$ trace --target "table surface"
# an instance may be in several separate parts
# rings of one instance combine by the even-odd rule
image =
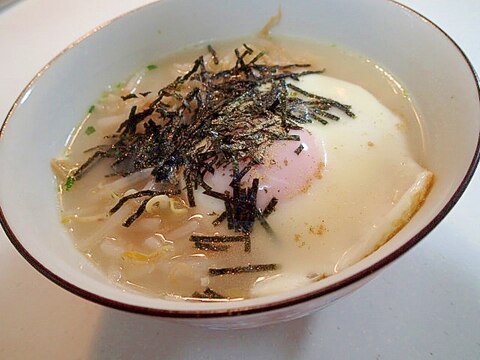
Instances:
[[[480,359],[480,208],[480,178],[478,170],[463,197],[441,224],[418,245],[358,291],[315,314],[292,322],[257,329],[221,332],[189,327],[154,318],[122,312],[91,303],[67,292],[37,273],[15,250],[4,233],[0,230],[0,359],[254,359],[391,359]],[[25,0],[3,5],[0,1],[0,118],[4,118],[18,94],[41,67],[70,43],[97,25],[152,0]],[[420,12],[440,26],[461,46],[476,68],[480,70],[480,44],[477,39],[480,32],[480,0],[400,0],[406,5]]]

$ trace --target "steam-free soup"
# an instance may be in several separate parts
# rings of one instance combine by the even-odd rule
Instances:
[[[210,301],[235,300],[272,294],[321,280],[357,262],[383,244],[405,225],[424,200],[432,181],[432,174],[419,165],[422,161],[420,128],[407,93],[393,77],[373,61],[340,49],[334,44],[324,45],[290,39],[256,39],[197,46],[146,65],[126,81],[109,87],[88,110],[88,114],[70,139],[64,156],[52,162],[59,183],[62,221],[72,234],[76,245],[114,282],[152,295],[170,298]]]

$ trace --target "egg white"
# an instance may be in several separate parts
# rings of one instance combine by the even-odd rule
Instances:
[[[371,253],[402,228],[422,203],[431,185],[433,175],[417,163],[413,157],[408,144],[404,121],[384,106],[371,94],[359,86],[322,75],[311,75],[302,78],[296,85],[309,92],[334,99],[342,103],[351,105],[356,117],[352,118],[338,112],[341,119],[328,125],[314,124],[307,126],[325,151],[324,157],[325,163],[321,178],[313,180],[308,190],[283,204],[279,203],[276,211],[269,219],[270,224],[281,239],[281,244],[269,242],[254,241],[259,251],[263,251],[267,260],[279,262],[286,275],[268,277],[256,282],[251,295],[256,296],[287,290],[305,283],[306,276],[321,277],[333,274],[355,263]]]

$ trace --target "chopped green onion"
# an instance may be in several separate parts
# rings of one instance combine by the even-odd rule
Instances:
[[[148,71],[149,70],[153,70],[157,68],[157,65],[151,64],[147,66]]]
[[[72,176],[68,176],[65,182],[64,187],[65,191],[70,191],[74,184],[75,180]]]
[[[95,127],[91,126],[88,126],[85,130],[85,134],[88,135],[90,135],[96,132],[96,131]]]
[[[92,114],[91,113],[95,110],[95,105],[91,105],[89,109],[88,108],[88,113]]]

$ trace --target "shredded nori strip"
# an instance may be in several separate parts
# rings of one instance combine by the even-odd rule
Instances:
[[[227,201],[229,197],[229,195],[220,193],[215,191],[209,190],[205,190],[203,193],[212,197],[222,200]]]
[[[215,226],[217,226],[227,218],[227,213],[228,212],[224,211],[211,223]]]
[[[106,158],[109,157],[107,151],[99,151],[101,150],[97,151],[89,158],[78,168],[73,172],[71,176],[73,180],[79,180],[90,167],[96,162],[102,158]]]
[[[210,299],[228,299],[228,298],[215,291],[208,287],[202,292],[204,293],[200,293],[197,291],[194,292],[191,297],[193,298]]]
[[[244,252],[251,252],[251,242],[250,235],[246,235],[215,235],[211,236],[195,235],[191,235],[190,240],[195,243],[195,247],[202,250],[225,251],[231,246],[228,245],[219,245],[219,243],[236,242],[244,242]]]
[[[326,104],[332,107],[334,107],[344,112],[344,113],[350,117],[355,117],[355,114],[350,110],[352,106],[342,104],[334,100],[330,99],[310,93],[290,83],[287,86],[292,89],[305,96],[319,101],[321,103]]]
[[[274,232],[266,220],[266,218],[263,214],[259,209],[256,209],[255,214],[255,216],[256,218],[269,235],[274,236]]]
[[[110,215],[114,214],[116,212],[129,200],[138,198],[143,197],[149,197],[142,202],[135,212],[121,224],[125,227],[129,227],[134,221],[142,215],[145,210],[147,204],[149,200],[155,196],[160,195],[167,195],[169,196],[174,195],[178,195],[181,191],[161,191],[147,190],[143,190],[134,193],[130,195],[124,196],[120,198],[116,205],[109,211]]]
[[[296,153],[294,154],[301,155],[299,154],[303,151],[304,147],[303,144],[300,144],[294,152]]]
[[[122,100],[126,101],[126,100],[134,98],[137,98],[137,95],[133,93],[131,93],[125,96],[121,96]]]
[[[275,212],[275,206],[277,205],[278,201],[278,199],[274,197],[272,197],[272,198],[267,205],[263,211],[262,214],[264,218],[268,217],[274,210]]]
[[[190,240],[190,241],[197,242],[211,242],[215,243],[236,242],[242,242],[247,241],[245,240],[249,238],[249,235],[231,235],[233,236],[225,235],[215,235],[211,236],[195,235],[191,235]]]
[[[240,172],[234,169],[232,176],[233,179],[230,185],[233,189],[232,197],[226,194],[225,193],[223,198],[226,210],[226,216],[229,229],[247,234],[251,233],[255,219],[255,212],[257,211],[256,204],[259,180],[258,178],[253,179],[251,188],[241,188],[241,179]]]
[[[164,192],[151,190],[143,190],[134,193],[130,195],[124,196],[117,202],[117,204],[109,211],[111,215],[112,214],[119,210],[123,205],[123,204],[129,200],[141,197],[149,196],[147,197],[151,198],[158,195],[166,195],[170,194],[168,192]]]
[[[247,253],[251,252],[251,240],[250,236],[245,240],[244,245],[244,252],[249,252]]]
[[[293,64],[271,65],[261,62],[265,53],[257,52],[250,45],[244,44],[241,48],[235,49],[236,63],[231,69],[216,71],[207,70],[203,56],[198,57],[189,71],[158,91],[157,98],[142,110],[133,105],[128,117],[120,125],[116,133],[106,137],[113,140],[113,144],[102,146],[70,176],[77,181],[101,159],[110,159],[112,174],[124,176],[149,168],[158,188],[166,188],[178,192],[185,191],[190,208],[195,206],[195,190],[201,188],[205,194],[223,200],[226,212],[213,222],[218,223],[226,219],[230,229],[247,234],[251,232],[256,220],[270,233],[274,234],[266,219],[271,210],[257,208],[256,199],[259,181],[255,179],[250,187],[242,182],[242,178],[256,165],[263,164],[266,151],[275,141],[299,141],[301,137],[288,133],[292,130],[302,129],[303,124],[318,121],[325,124],[329,121],[338,121],[338,110],[353,118],[351,107],[330,99],[307,92],[291,83],[303,76],[321,73],[325,70],[305,70],[310,64]],[[228,166],[232,167],[231,192],[219,193],[204,180],[206,174]],[[124,223],[128,227],[143,213],[147,198]],[[145,196],[140,194],[133,197],[122,198],[112,210],[113,213],[131,198]],[[214,62],[218,57],[213,47],[207,46]],[[137,95],[131,94],[124,97],[125,100]],[[330,113],[331,109],[337,109],[337,114]],[[143,97],[149,93],[140,93]],[[181,188],[182,179],[185,187]]]
[[[217,56],[216,52],[212,46],[210,45],[208,45],[207,48],[210,53],[211,53],[214,64],[217,65],[219,64],[219,60]]]
[[[209,275],[213,276],[228,275],[232,274],[249,273],[257,272],[274,271],[280,267],[276,264],[266,264],[252,265],[250,264],[246,266],[231,267],[227,268],[209,268]]]
[[[227,251],[230,247],[230,245],[222,244],[209,243],[199,242],[195,242],[195,247],[200,250],[209,251]]]
[[[143,200],[141,204],[135,212],[128,218],[124,222],[122,225],[125,227],[129,227],[137,218],[141,216],[141,215],[145,210],[147,204],[150,199],[145,199],[147,200]]]

